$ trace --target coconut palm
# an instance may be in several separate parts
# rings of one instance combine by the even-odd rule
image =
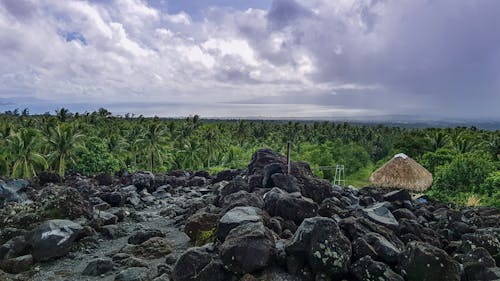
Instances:
[[[78,151],[82,149],[81,143],[84,135],[80,133],[74,126],[65,126],[59,125],[54,128],[50,130],[50,133],[47,139],[47,150],[49,153],[47,157],[53,168],[57,171],[59,175],[64,176],[67,167],[67,163],[75,164],[75,156]]]
[[[8,143],[10,156],[13,160],[11,176],[14,177],[30,178],[36,175],[36,168],[38,167],[47,168],[47,163],[44,157],[39,152],[42,142],[37,131],[33,129],[22,128],[16,133],[10,136],[7,141]]]
[[[160,123],[150,123],[147,127],[142,136],[137,140],[137,144],[139,151],[144,153],[146,156],[149,169],[153,173],[156,164],[162,165],[166,159],[168,155],[166,150],[167,144],[167,132]]]

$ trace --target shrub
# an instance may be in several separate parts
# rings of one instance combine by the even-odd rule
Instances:
[[[486,179],[495,169],[495,165],[486,155],[479,153],[466,153],[458,155],[448,164],[438,167],[434,180],[433,189],[444,191],[461,192],[470,192],[476,190],[484,183]]]

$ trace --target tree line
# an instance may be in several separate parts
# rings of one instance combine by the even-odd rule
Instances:
[[[73,171],[89,175],[105,172],[112,173],[125,169],[129,171],[146,170],[159,173],[174,169],[203,170],[215,172],[231,168],[245,168],[254,150],[267,146],[284,154],[287,142],[292,142],[292,160],[309,162],[317,175],[333,181],[335,164],[345,165],[347,183],[360,186],[369,184],[367,180],[371,172],[397,153],[403,152],[421,163],[434,174],[435,182],[432,195],[443,198],[455,191],[465,194],[476,194],[490,198],[500,195],[500,131],[489,131],[471,127],[441,128],[406,128],[378,125],[365,125],[340,122],[273,121],[243,120],[203,120],[197,115],[183,119],[148,118],[130,114],[115,116],[105,109],[80,114],[61,107],[52,114],[30,115],[28,110],[7,111],[0,115],[0,175],[15,178],[30,178],[45,170],[56,172],[62,176]]]

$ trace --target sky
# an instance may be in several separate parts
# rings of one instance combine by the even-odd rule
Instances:
[[[63,107],[76,111],[94,110],[102,106],[117,114],[130,113],[174,117],[198,114],[204,117],[307,117],[312,118],[399,115],[412,115],[433,118],[490,118],[500,119],[500,1],[490,0],[170,0],[0,0],[0,110],[28,107],[33,112],[44,112]]]

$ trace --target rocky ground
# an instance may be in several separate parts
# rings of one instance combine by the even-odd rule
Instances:
[[[493,208],[458,208],[444,204],[420,200],[414,201],[406,191],[385,192],[375,188],[356,189],[333,186],[328,182],[314,177],[307,163],[292,163],[292,172],[287,176],[283,157],[265,148],[256,152],[246,170],[228,170],[212,176],[204,172],[173,171],[167,174],[138,173],[131,175],[124,172],[114,177],[104,174],[91,178],[75,175],[60,179],[56,174],[44,173],[34,180],[0,181],[0,195],[5,202],[0,212],[0,280],[116,280],[120,281],[143,280],[205,281],[218,280],[250,281],[255,280],[415,280],[500,280],[500,210]]]

